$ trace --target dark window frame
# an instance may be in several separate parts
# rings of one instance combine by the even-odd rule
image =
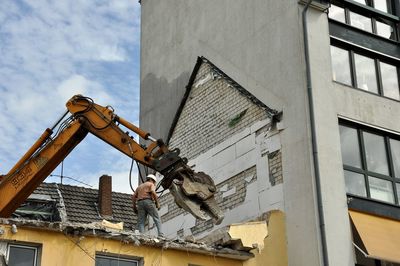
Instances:
[[[35,251],[34,256],[35,254],[34,261],[34,266],[40,266],[41,264],[40,255],[41,257],[41,246],[39,245],[29,244],[25,243],[21,243],[15,242],[17,243],[8,243],[7,248],[7,258],[8,262],[10,260],[10,256],[11,248],[13,247],[18,248],[31,249]]]
[[[373,8],[375,11],[381,13],[379,12],[387,13],[385,12],[375,8],[375,1],[377,0],[367,0],[371,3],[369,4],[362,4],[355,1],[347,0],[344,1],[344,2],[350,5],[357,5],[357,6]],[[393,0],[386,0],[388,10],[387,14],[394,15],[396,15],[396,11],[394,7],[395,5],[395,1]],[[332,2],[336,2],[339,0],[332,0]]]
[[[339,119],[339,125],[354,129],[357,131],[358,143],[360,153],[361,163],[361,168],[343,164],[343,168],[344,170],[362,174],[364,177],[366,193],[366,199],[374,201],[381,202],[385,204],[394,206],[398,207],[400,204],[399,199],[400,195],[397,194],[396,184],[400,184],[400,177],[395,178],[393,159],[391,153],[390,143],[389,139],[394,139],[400,141],[400,136],[393,133],[356,123],[347,120]],[[367,165],[365,147],[364,141],[363,132],[374,134],[384,137],[384,142],[387,161],[389,169],[389,175],[385,175],[383,174],[370,171],[367,169]],[[369,176],[389,181],[391,182],[393,191],[394,203],[378,200],[380,199],[371,198],[371,194],[369,184]],[[365,198],[361,196],[349,193],[346,194],[351,197],[351,196]]]
[[[382,75],[380,67],[380,62],[391,65],[396,67],[398,87],[399,93],[400,95],[400,61],[387,57],[383,55],[374,53],[347,43],[342,42],[336,39],[331,39],[331,46],[346,50],[349,54],[349,60],[351,80],[351,87],[358,90],[376,95],[392,100],[400,102],[400,99],[392,98],[384,95],[384,90],[383,86]],[[357,71],[355,65],[354,53],[364,56],[368,57],[374,60],[374,64],[375,68],[378,93],[367,91],[362,89],[357,86]],[[350,85],[334,80],[334,82],[347,86]]]
[[[137,266],[144,266],[144,258],[142,257],[132,256],[120,254],[108,253],[100,252],[96,252],[95,257],[96,262],[95,265],[97,265],[97,258],[102,258],[118,260],[128,261],[137,263]]]
[[[345,24],[354,29],[360,31],[370,34],[374,35],[376,37],[391,41],[397,43],[400,41],[400,34],[399,29],[400,21],[396,6],[394,0],[387,0],[388,6],[388,13],[378,10],[371,6],[365,5],[354,1],[348,0],[332,0],[330,4],[343,8],[345,13]],[[350,11],[357,14],[370,18],[371,22],[372,32],[366,31],[355,26],[350,23]],[[378,34],[377,29],[377,21],[379,19],[387,22],[386,24],[392,26],[394,33],[394,39],[387,38]],[[370,0],[374,4],[374,0]],[[329,18],[331,20],[336,21],[336,20]],[[336,22],[344,24],[339,21]]]

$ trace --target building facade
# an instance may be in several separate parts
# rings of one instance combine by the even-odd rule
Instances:
[[[282,174],[281,193],[267,193],[269,199],[258,197],[260,203],[275,202],[280,204],[269,205],[265,210],[279,209],[285,213],[288,265],[394,265],[400,261],[395,251],[400,227],[400,125],[399,68],[400,62],[399,29],[399,0],[362,0],[312,1],[310,6],[304,1],[287,0],[279,1],[244,1],[232,0],[211,1],[143,0],[142,6],[141,61],[141,109],[140,126],[165,139],[179,135],[170,131],[184,95],[197,57],[204,56],[266,106],[283,113],[279,125],[279,140]],[[233,208],[230,215],[238,221],[256,217],[255,212],[247,212]],[[213,148],[208,147],[188,159],[197,159],[209,155]],[[198,132],[199,137],[185,147],[195,144],[205,132]],[[220,187],[226,194],[232,187]],[[211,144],[216,150],[223,142]],[[270,178],[263,185],[272,187]],[[271,169],[266,166],[264,170],[270,174]],[[208,101],[210,105],[219,103]],[[187,152],[190,157],[191,147]]]
[[[212,244],[188,242],[175,238],[159,238],[146,234],[140,234],[136,229],[136,216],[133,211],[131,198],[130,194],[111,192],[111,176],[101,176],[99,190],[81,187],[51,183],[43,183],[10,218],[0,218],[0,266],[24,265],[43,266],[70,266],[74,265],[91,266],[114,265],[135,266],[158,265],[211,265],[227,265],[247,266],[256,265],[263,258],[262,254],[253,254],[246,250],[233,249],[226,246],[222,248],[217,248]],[[272,232],[283,231],[275,225],[270,227]],[[274,223],[279,225],[280,215],[276,213]],[[274,250],[270,248],[262,253],[275,254]],[[254,232],[263,232],[258,228],[253,228]]]
[[[167,235],[182,237],[193,236],[200,238],[215,230],[234,223],[251,220],[256,220],[266,215],[268,211],[283,209],[283,184],[279,122],[280,116],[279,112],[270,108],[260,101],[228,76],[204,57],[199,57],[190,79],[185,95],[170,131],[170,136],[168,140],[170,148],[179,148],[181,153],[189,160],[188,164],[198,171],[204,172],[212,177],[217,187],[216,200],[225,215],[222,223],[216,226],[212,219],[202,221],[181,209],[174,202],[173,196],[168,192],[160,197],[162,208],[160,213]]]

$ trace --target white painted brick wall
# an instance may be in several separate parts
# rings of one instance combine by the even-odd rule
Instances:
[[[237,89],[232,87],[224,78],[216,77],[207,63],[203,63],[200,68],[195,79],[191,92],[183,109],[170,141],[169,146],[173,148],[179,148],[181,151],[181,156],[191,159],[205,151],[222,142],[247,127],[254,124],[258,121],[267,120],[267,113],[261,108],[242,95]],[[229,122],[237,115],[247,109],[247,111],[239,123],[232,127],[229,126]]]
[[[181,155],[189,159],[189,165],[194,167],[194,171],[203,171],[211,176],[218,188],[218,192],[215,196],[218,203],[224,211],[225,217],[221,225],[215,226],[209,221],[200,221],[183,212],[174,203],[169,192],[160,199],[168,206],[168,212],[163,211],[163,217],[164,229],[169,237],[173,237],[178,234],[202,236],[210,230],[219,228],[232,223],[239,222],[254,218],[269,210],[276,209],[283,209],[283,199],[282,184],[272,185],[270,179],[269,152],[280,150],[280,140],[278,130],[274,136],[269,130],[270,120],[263,109],[251,102],[222,78],[213,75],[212,70],[207,63],[202,64],[195,79],[193,87],[175,128],[169,144],[171,148],[178,147],[181,151]],[[247,109],[246,115],[233,127],[229,127],[229,121],[238,114]]]
[[[272,185],[270,179],[269,152],[266,148],[265,144],[268,137],[273,137],[267,132],[269,127],[267,123],[258,123],[258,127],[252,126],[252,131],[247,128],[232,136],[228,139],[190,161],[189,165],[195,164],[194,170],[199,171],[204,171],[212,177],[218,188],[216,199],[220,207],[224,210],[225,218],[221,225],[214,226],[207,221],[203,222],[198,221],[190,227],[186,220],[182,226],[182,219],[184,215],[178,211],[178,207],[172,203],[173,199],[168,192],[164,197],[168,198],[168,205],[171,212],[162,217],[165,224],[165,229],[167,234],[173,237],[184,227],[184,236],[195,234],[198,238],[210,231],[229,224],[243,221],[257,217],[267,211],[274,209],[279,209],[283,210],[283,197],[282,184]],[[216,160],[215,156],[225,151],[243,141],[247,141],[250,139],[255,139],[248,152],[240,155],[236,155],[234,159],[227,164],[221,160]]]

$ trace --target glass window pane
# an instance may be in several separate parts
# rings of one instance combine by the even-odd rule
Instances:
[[[350,68],[349,53],[348,51],[334,46],[331,46],[331,52],[332,68],[333,80],[346,84],[351,86],[352,85]]]
[[[96,266],[136,266],[138,265],[137,261],[126,259],[120,258],[120,259],[112,257],[100,257],[96,256]]]
[[[356,72],[357,80],[357,87],[361,89],[375,93],[378,93],[377,82],[375,66],[375,63],[373,59],[358,54],[354,54]]]
[[[32,266],[36,265],[35,258],[36,253],[36,249],[32,248],[24,247],[10,246],[9,255],[9,266]]]
[[[355,129],[340,125],[339,127],[340,131],[341,149],[343,164],[361,168],[361,160],[359,146],[357,131],[356,129]]]
[[[380,67],[382,79],[383,89],[383,95],[397,100],[400,100],[400,96],[398,78],[397,69],[395,66],[380,62]]]
[[[369,176],[369,185],[371,198],[377,199],[380,200],[387,202],[394,203],[394,194],[393,189],[392,182],[385,180]]]
[[[396,183],[397,195],[398,201],[400,204],[400,184],[398,183]]]
[[[394,174],[396,178],[400,178],[400,141],[392,139],[390,139],[390,145],[392,157],[393,164],[394,170]]]
[[[105,258],[96,257],[95,264],[95,266],[111,266],[111,261]]]
[[[378,21],[376,21],[377,30],[377,34],[380,36],[390,39],[395,39],[393,28],[392,26],[386,23]]]
[[[370,0],[352,0],[354,1],[365,5],[369,5],[370,4]]]
[[[350,24],[355,27],[369,32],[372,32],[372,23],[371,18],[365,16],[349,11],[350,17]]]
[[[345,23],[345,12],[343,8],[335,5],[331,4],[331,7],[329,9],[329,18],[339,21],[343,23]]]
[[[384,12],[388,13],[388,11],[387,0],[374,0],[374,5],[375,9],[377,9]]]
[[[378,135],[365,132],[363,132],[366,157],[367,165],[367,170],[387,175],[389,175],[387,157],[385,145],[383,137]]]
[[[346,190],[346,192],[352,194],[361,196],[365,197],[367,196],[366,191],[366,189],[364,175],[357,173],[345,170],[344,171]]]

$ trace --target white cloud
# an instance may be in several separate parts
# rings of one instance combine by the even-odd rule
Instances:
[[[57,94],[57,98],[61,98],[64,103],[66,102],[74,95],[80,94],[86,96],[95,95],[96,103],[104,105],[111,105],[116,101],[103,86],[102,84],[96,81],[90,80],[81,75],[76,74],[71,76],[67,79],[62,81],[58,86],[55,91]]]
[[[99,59],[101,60],[113,62],[111,61],[124,61],[126,57],[126,52],[122,49],[116,46],[105,46],[101,48],[99,52]]]
[[[62,81],[56,89],[57,92],[64,101],[67,101],[71,96],[72,95],[78,94],[87,95],[87,89],[89,86],[90,81],[85,78],[84,76],[80,75],[72,75],[67,79]]]
[[[138,53],[134,48],[139,46],[139,31],[140,7],[136,0],[100,1],[79,0],[75,1],[25,1],[3,0],[0,7],[0,49],[2,56],[0,63],[0,108],[2,112],[0,121],[0,174],[6,173],[40,135],[46,127],[50,127],[64,111],[66,101],[75,94],[83,94],[92,98],[98,103],[104,105],[113,105],[119,114],[129,114],[129,119],[137,120],[138,106],[139,69],[126,66],[138,60]],[[93,162],[89,165],[81,166],[84,155],[77,155],[79,162],[72,160],[65,170],[73,169],[75,175],[88,175],[108,170],[118,175],[121,173],[110,164],[106,170]],[[82,144],[82,150],[96,150],[99,155],[104,152],[103,144],[98,147],[99,143],[89,140],[87,144]],[[116,157],[108,158],[115,161]]]

